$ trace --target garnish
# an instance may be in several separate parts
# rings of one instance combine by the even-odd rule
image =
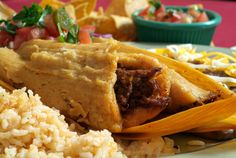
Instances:
[[[54,18],[57,24],[57,25],[59,32],[60,35],[58,39],[60,40],[58,41],[72,43],[77,43],[78,41],[78,37],[79,27],[75,24],[74,23],[67,13],[64,8],[59,8],[54,14]],[[64,29],[67,33],[67,36],[63,31]]]
[[[14,16],[12,20],[15,22],[16,22],[17,26],[19,27],[32,26],[38,23],[39,19],[40,19],[43,12],[43,9],[38,5],[33,3],[31,7],[30,8],[24,7],[23,6],[23,10],[19,12],[19,13]]]
[[[180,23],[188,23],[201,22],[205,22],[209,20],[209,19],[205,11],[204,11],[198,8],[202,6],[195,5],[191,6],[188,7],[187,11],[184,10],[180,8],[167,7],[167,8],[162,4],[160,0],[149,0],[149,6],[148,6],[139,13],[139,16],[143,17],[144,19],[149,20],[161,22]]]
[[[44,27],[45,26],[44,19],[46,15],[51,14],[52,14],[53,10],[52,7],[51,7],[47,5],[43,11],[40,18],[39,18],[38,22],[38,26]]]
[[[162,5],[162,4],[160,0],[150,0],[149,3],[151,6],[155,7],[155,9],[159,9]]]
[[[78,41],[78,37],[79,27],[77,25],[73,25],[69,31],[67,37],[67,42],[70,43],[77,43]]]
[[[57,27],[59,31],[59,37],[58,38],[59,42],[65,42],[65,37],[66,39],[65,35],[66,36],[64,32],[63,32],[61,27],[59,22],[58,24],[57,22]]]
[[[95,30],[95,27],[91,26],[87,26],[80,30],[80,28],[75,22],[68,14],[64,8],[60,8],[54,11],[51,6],[48,5],[44,8],[43,8],[36,4],[34,2],[31,7],[23,7],[23,9],[10,20],[0,20],[0,36],[1,34],[0,42],[0,46],[8,46],[15,49],[19,48],[22,43],[29,40],[34,39],[50,39],[55,40],[56,38],[59,42],[78,43],[91,43],[92,41],[91,37]]]
[[[16,32],[17,27],[10,22],[9,20],[0,20],[0,30],[4,30],[10,34],[14,35]],[[4,24],[2,27],[1,24]]]
[[[70,30],[70,29],[73,25],[74,24],[72,20],[67,13],[64,8],[59,8],[59,9],[55,11],[54,16],[54,20],[55,18],[56,23],[59,23],[62,29],[66,30]]]

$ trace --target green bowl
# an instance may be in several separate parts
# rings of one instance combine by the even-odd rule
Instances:
[[[148,20],[143,19],[142,17],[138,16],[141,10],[136,10],[132,15],[133,20],[136,26],[137,34],[139,42],[140,41],[151,42],[172,43],[191,43],[196,44],[209,45],[211,42],[216,28],[221,22],[221,17],[218,13],[208,10],[204,10],[207,14],[209,18],[209,21],[205,22],[193,23],[188,24],[184,23],[178,23],[160,22]],[[183,11],[187,11],[187,7],[169,6],[165,7],[171,9],[175,8],[179,8],[183,10]]]

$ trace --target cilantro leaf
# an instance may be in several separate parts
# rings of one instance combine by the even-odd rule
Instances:
[[[44,21],[45,16],[52,13],[53,11],[52,7],[48,5],[47,5],[43,11],[37,23],[38,26],[43,27],[45,26]]]
[[[70,29],[74,24],[72,20],[69,16],[64,8],[60,8],[55,12],[54,16],[56,23],[59,23],[62,29],[69,31]]]
[[[157,9],[159,9],[160,8],[162,4],[160,0],[150,0],[149,3],[149,4]]]
[[[8,20],[0,20],[0,24],[4,23],[3,24],[5,25],[1,26],[0,25],[0,30],[4,30],[10,34],[14,35],[16,32],[17,28],[18,27],[14,25]]]
[[[18,23],[18,26],[23,27],[27,26],[31,26],[37,23],[39,20],[43,12],[43,9],[38,5],[34,3],[33,3],[31,7],[29,8],[25,7],[17,14],[13,17],[13,21]]]
[[[78,42],[78,38],[79,26],[74,24],[70,29],[67,35],[67,42],[70,43],[77,43]]]
[[[65,34],[62,30],[60,23],[57,23],[57,27],[59,32],[59,37],[58,38],[59,42],[65,42],[66,41],[65,38],[66,40],[66,35]]]
[[[58,40],[62,42],[75,43],[79,42],[78,41],[78,38],[79,26],[77,26],[69,16],[66,11],[65,8],[59,8],[54,14],[54,18],[57,24],[57,27],[59,31],[60,36],[59,36]],[[62,31],[63,30],[67,32],[67,34]]]
[[[148,11],[149,16],[154,16],[154,12],[155,14],[156,8],[153,6],[151,6]]]

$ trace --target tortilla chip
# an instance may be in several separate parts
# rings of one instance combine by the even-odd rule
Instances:
[[[11,17],[15,14],[15,11],[5,4],[0,1],[0,19],[5,19],[5,20],[10,18]]]
[[[114,38],[121,41],[131,41],[136,39],[136,31],[135,26],[132,20],[133,19],[127,18],[129,17],[124,17],[116,15],[111,15],[111,18],[114,20],[116,28],[116,31],[114,35]]]
[[[95,9],[97,1],[98,0],[71,0],[67,3],[72,5],[74,6],[76,11],[76,15],[77,19],[79,19],[85,16],[87,16],[91,14]]]
[[[78,20],[78,24],[81,26],[86,25],[91,25],[96,26],[96,33],[104,34],[111,33],[109,34],[113,34],[117,31],[115,22],[110,16],[102,15],[98,15],[98,14],[94,12],[95,13],[93,13],[89,16],[82,18]]]
[[[55,9],[57,9],[64,6],[65,4],[65,3],[59,0],[40,0],[42,1],[38,4],[42,7],[45,8],[47,4],[48,5],[49,5]]]
[[[132,13],[136,10],[146,7],[148,5],[147,0],[112,0],[112,1],[109,6],[107,10],[106,9],[106,14],[109,15],[113,15],[111,14],[118,15],[127,17],[131,17]]]
[[[91,14],[91,15],[78,20],[78,24],[81,26],[86,25],[94,25],[96,28],[96,33],[103,34],[112,34],[115,39],[122,41],[130,41],[135,39],[136,38],[135,27],[131,19],[127,17],[125,17],[114,15],[110,15],[112,16],[105,15],[100,12],[99,14],[95,12]]]

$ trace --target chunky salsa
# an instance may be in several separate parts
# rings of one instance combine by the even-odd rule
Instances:
[[[173,9],[167,8],[162,4],[160,0],[150,0],[149,2],[149,6],[148,6],[139,13],[139,17],[140,16],[147,20],[150,20],[162,22],[181,23],[189,23],[204,22],[209,21],[209,19],[206,13],[206,12],[203,11],[196,5],[189,6],[186,12],[179,8]]]
[[[92,35],[95,31],[95,26],[87,26],[79,27],[76,23],[68,14],[64,8],[60,8],[55,11],[51,6],[47,6],[43,8],[36,4],[32,4],[32,7],[25,7],[17,14],[10,19],[6,20],[0,19],[0,48],[5,46],[10,48],[17,49],[24,42],[33,39],[45,39],[56,40],[61,42],[76,43],[82,43],[84,44],[92,42]]]

